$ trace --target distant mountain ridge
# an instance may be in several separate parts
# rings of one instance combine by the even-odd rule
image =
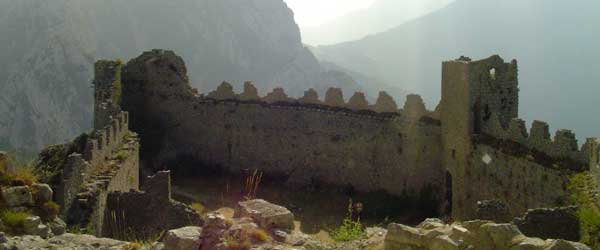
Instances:
[[[214,90],[221,81],[229,81],[241,92],[241,81],[252,80],[263,94],[278,86],[284,87],[289,95],[299,96],[311,86],[323,93],[326,87],[338,86],[347,91],[362,89],[352,78],[341,72],[326,70],[302,43],[299,29],[293,19],[293,13],[282,0],[124,0],[54,0],[50,1],[28,0],[0,0],[0,62],[0,123],[0,150],[14,148],[38,149],[48,143],[57,143],[91,128],[92,92],[91,86],[92,66],[95,60],[107,58],[121,58],[125,60],[154,48],[173,50],[182,55],[188,64],[192,83],[204,93]]]
[[[455,0],[376,0],[371,7],[352,12],[321,25],[313,27],[301,27],[303,42],[312,45],[326,45],[355,40],[360,39],[366,36],[386,31],[411,20],[441,8]]]
[[[530,122],[535,119],[548,120],[553,129],[562,128],[574,129],[580,139],[589,136],[597,136],[600,120],[598,113],[600,86],[600,62],[600,31],[600,1],[588,0],[563,1],[557,0],[507,0],[503,1],[481,0],[457,0],[445,8],[386,32],[355,41],[329,46],[321,46],[314,49],[320,60],[331,62],[350,70],[375,77],[383,81],[423,95],[430,107],[438,103],[440,94],[441,62],[465,55],[476,59],[498,54],[508,60],[515,58],[519,63],[519,74],[521,94],[521,115]],[[369,58],[368,64],[355,58]]]

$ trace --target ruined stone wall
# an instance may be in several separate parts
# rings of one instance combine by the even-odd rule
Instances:
[[[517,215],[531,208],[560,206],[559,201],[566,201],[568,197],[566,186],[570,175],[588,170],[590,157],[589,142],[580,150],[575,136],[570,130],[558,130],[552,141],[550,137],[549,126],[542,121],[534,121],[529,134],[523,120],[518,119],[518,94],[517,61],[506,63],[498,55],[479,61],[472,61],[466,57],[443,63],[442,99],[440,110],[444,148],[444,165],[451,172],[453,191],[453,214],[455,218],[462,219],[474,218],[477,201],[499,199],[509,205],[511,214]]]
[[[488,145],[478,144],[473,150],[466,173],[470,185],[466,191],[467,203],[465,209],[469,211],[475,209],[476,201],[496,199],[509,205],[509,212],[512,217],[520,215],[533,208],[554,207],[564,205],[568,200],[568,193],[567,186],[572,172],[559,169],[553,169],[537,163],[529,157],[516,156]]]
[[[142,191],[114,192],[108,194],[106,201],[106,207],[102,235],[108,237],[120,239],[132,238],[143,239],[152,238],[167,230],[181,227],[189,225],[201,225],[201,220],[199,215],[189,207],[171,199],[171,193],[170,172],[158,172],[156,175],[147,177]]]
[[[597,188],[598,187],[600,187],[600,138],[589,138],[586,144],[588,146],[586,150],[587,150],[589,157],[590,170],[595,179]]]
[[[392,99],[384,93],[373,109],[382,111],[348,109],[343,98],[335,89],[329,90],[325,101],[319,101],[314,91],[307,91],[307,95],[299,101],[289,98],[280,88],[269,94],[267,100],[237,100],[237,96],[226,84],[209,94],[210,98],[195,95],[188,85],[185,66],[180,58],[168,51],[151,51],[129,62],[123,69],[123,108],[131,113],[132,128],[141,135],[145,148],[159,158],[155,161],[160,167],[171,160],[186,157],[198,160],[207,167],[215,167],[235,172],[245,169],[259,169],[269,174],[287,177],[289,183],[306,184],[321,182],[352,187],[364,191],[384,190],[397,195],[410,191],[418,192],[427,186],[432,186],[443,192],[445,177],[441,162],[440,123],[434,119],[409,118],[401,115]],[[352,102],[352,107],[364,108],[367,104],[358,93]],[[240,93],[247,99],[253,93]],[[246,89],[250,92],[255,88],[248,85]]]

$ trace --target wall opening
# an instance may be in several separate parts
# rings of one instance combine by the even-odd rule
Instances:
[[[443,214],[450,215],[452,212],[452,176],[450,172],[446,171],[446,178],[445,176],[446,187],[445,200],[442,210],[443,208]]]
[[[478,134],[482,133],[481,132],[482,122],[481,112],[482,113],[480,100],[479,102],[479,99],[475,104],[472,110],[474,123],[473,126],[473,133]]]
[[[490,79],[495,80],[496,80],[496,76],[497,78],[496,73],[497,73],[495,68],[491,68],[489,71],[489,75]]]

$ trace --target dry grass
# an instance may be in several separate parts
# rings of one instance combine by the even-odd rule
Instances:
[[[265,242],[270,238],[269,234],[265,231],[261,229],[254,229],[249,232],[249,235],[254,241],[259,242]]]
[[[142,246],[138,243],[128,243],[130,244],[123,245],[122,250],[141,250],[142,248]]]
[[[206,213],[206,208],[200,203],[192,203],[191,207],[194,211],[200,215],[202,215]]]
[[[254,199],[256,198],[257,192],[261,182],[262,181],[263,173],[257,170],[254,170],[251,175],[247,176],[245,182],[245,187],[244,185],[245,191],[245,199],[249,200]]]

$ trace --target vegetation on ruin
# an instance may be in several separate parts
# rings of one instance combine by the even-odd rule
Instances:
[[[122,62],[121,60],[117,60],[117,65],[115,79],[112,85],[113,85],[113,103],[116,105],[120,105],[122,92],[121,72],[122,70]]]
[[[581,241],[596,250],[600,250],[600,204],[593,194],[594,186],[593,182],[594,182],[593,178],[590,174],[580,173],[571,177],[568,187],[572,193],[571,198],[574,203],[578,206],[577,215],[580,221]]]
[[[229,235],[225,237],[225,240],[228,250],[248,250],[252,245],[256,244],[260,244],[268,241],[271,239],[268,233],[261,229],[255,228],[253,229],[243,229],[239,235]]]
[[[38,182],[39,177],[36,172],[32,166],[31,162],[25,162],[19,161],[12,155],[8,157],[7,161],[0,162],[0,185],[5,186],[18,186],[25,185],[30,186],[34,183]],[[9,170],[9,165],[14,167]]]
[[[255,199],[261,182],[262,181],[263,173],[255,169],[251,174],[246,177],[244,188],[245,192],[245,196],[244,198],[248,200]]]
[[[4,226],[3,230],[10,234],[14,235],[18,234],[22,234],[24,230],[24,223],[26,219],[32,215],[31,213],[27,212],[16,212],[8,210],[0,212],[0,220],[2,221]]]
[[[200,215],[202,215],[206,213],[206,208],[201,203],[197,202],[191,204],[191,208],[197,213]]]
[[[348,214],[339,227],[331,231],[330,234],[332,238],[337,241],[351,241],[359,239],[365,236],[365,231],[360,220],[360,214],[362,211],[362,204],[358,203],[355,203],[350,199],[348,207]],[[354,215],[356,215],[356,219],[353,219]]]

